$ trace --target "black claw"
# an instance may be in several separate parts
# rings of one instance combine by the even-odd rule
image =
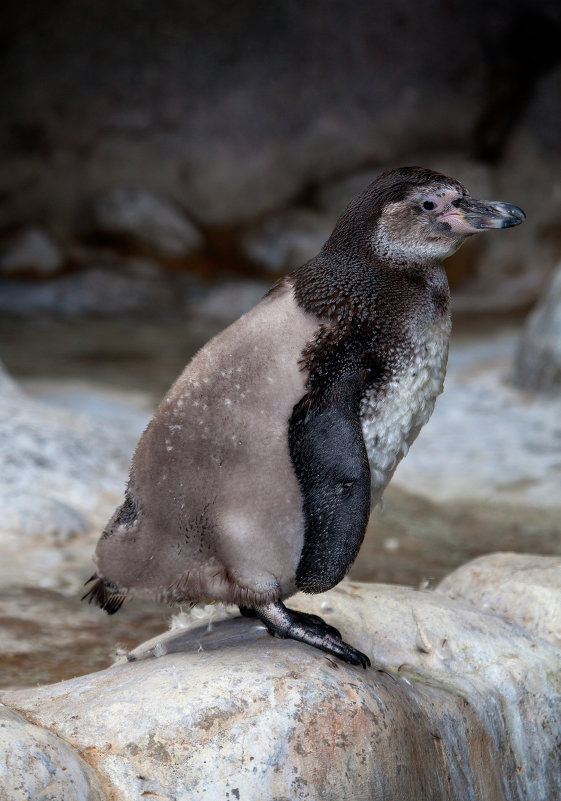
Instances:
[[[308,624],[313,624],[314,628],[323,633],[336,639],[342,639],[342,636],[338,629],[328,624],[320,617],[316,615],[307,613],[298,612],[295,610],[290,610],[292,615],[294,615],[299,621],[305,625]]]
[[[370,660],[366,655],[351,646],[340,638],[327,638],[321,643],[317,643],[316,646],[321,649],[336,656],[343,661],[353,665],[359,666],[365,669],[371,665]]]
[[[318,616],[287,609],[282,602],[278,601],[255,609],[256,615],[262,620],[270,634],[277,637],[294,639],[308,644],[334,656],[347,663],[361,667],[365,669],[371,665],[369,658],[364,654],[343,641],[338,630],[326,623]]]
[[[367,655],[353,648],[346,643],[342,643],[348,650],[346,655],[339,658],[350,663],[361,667],[364,669],[371,666],[371,662]]]

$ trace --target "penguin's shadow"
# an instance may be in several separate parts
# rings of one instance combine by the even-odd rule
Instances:
[[[131,662],[151,658],[155,658],[174,653],[207,653],[250,645],[261,639],[271,639],[265,627],[259,620],[242,617],[234,617],[210,623],[207,622],[199,626],[185,630],[167,632],[139,646],[127,654],[127,661]]]

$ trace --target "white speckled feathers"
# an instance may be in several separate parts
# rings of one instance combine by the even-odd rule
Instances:
[[[379,501],[399,462],[405,455],[423,426],[431,416],[437,396],[442,392],[446,369],[451,323],[451,318],[447,315],[416,337],[417,347],[409,354],[409,358],[385,385],[383,394],[376,389],[368,391],[361,404],[361,417],[362,429],[370,466],[372,491],[371,502],[373,506]]]

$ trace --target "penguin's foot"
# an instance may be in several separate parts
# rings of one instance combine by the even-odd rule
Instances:
[[[277,637],[298,640],[331,654],[348,663],[366,668],[371,664],[368,657],[342,640],[340,632],[335,628],[329,625],[318,616],[288,609],[282,602],[278,601],[266,605],[253,608],[239,607],[242,615],[259,618],[265,625],[270,634]]]
[[[303,624],[311,624],[320,632],[336,639],[342,639],[341,634],[335,627],[329,625],[320,617],[316,615],[308,613],[304,613],[294,610],[289,610],[282,605],[284,610],[290,614],[297,621]],[[253,618],[259,618],[261,617],[257,610],[253,608],[244,606],[239,606],[239,610],[242,616]],[[271,633],[281,636],[276,631]],[[269,624],[264,621],[269,629]]]

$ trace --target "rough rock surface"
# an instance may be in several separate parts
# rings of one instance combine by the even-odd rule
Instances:
[[[225,326],[249,310],[260,301],[270,288],[270,284],[258,281],[246,280],[242,281],[226,281],[214,286],[202,285],[187,298],[185,302],[184,310],[190,322],[196,321],[205,322],[209,324],[220,324]]]
[[[95,259],[80,271],[59,276],[47,282],[4,279],[0,288],[0,311],[17,317],[74,320],[81,318],[113,319],[174,320],[187,323],[192,329],[195,323],[209,326],[209,336],[216,331],[216,325],[227,325],[255,305],[271,287],[271,282],[244,279],[216,282],[165,270],[156,262],[135,258],[119,258],[112,256]]]
[[[76,582],[90,563],[96,535],[122,496],[131,453],[141,427],[132,412],[117,425],[92,416],[36,401],[20,390],[4,373],[0,373],[0,473],[2,480],[0,491],[0,541],[2,552],[0,563],[0,580],[4,587],[26,585],[76,590]]]
[[[6,275],[16,275],[20,273],[33,273],[40,276],[47,276],[55,274],[60,271],[64,263],[64,257],[58,246],[48,234],[38,226],[25,228],[13,239],[8,243],[0,257],[0,272]]]
[[[242,251],[247,258],[273,273],[285,273],[299,267],[317,254],[332,232],[337,216],[345,209],[343,204],[332,215],[322,214],[312,210],[295,208],[279,214],[270,216],[258,225],[246,231],[242,239]],[[365,182],[361,187],[367,186]]]
[[[22,393],[16,382],[11,377],[5,369],[0,361],[0,397],[13,400],[22,397]]]
[[[492,271],[496,276],[495,283],[504,285],[502,308],[525,307],[538,298],[549,281],[551,273],[561,256],[561,116],[557,111],[561,94],[561,67],[544,76],[516,131],[508,143],[497,176],[497,197],[516,198],[528,215],[518,237],[493,237],[493,244],[478,268],[479,282],[475,282],[471,288],[471,298],[466,298],[466,302],[475,301],[479,293],[479,301],[472,308],[500,308],[499,304],[493,304],[493,298],[486,299],[484,290],[486,273]]]
[[[25,317],[38,315],[69,319],[87,316],[101,316],[141,314],[145,317],[179,311],[184,281],[168,274],[156,263],[139,259],[122,259],[103,257],[89,262],[87,267],[78,272],[61,275],[47,282],[28,281],[12,279],[4,281],[0,295],[0,311]]]
[[[534,94],[511,136],[505,139],[500,161],[485,167],[477,163],[470,169],[470,160],[452,159],[449,166],[457,165],[457,175],[464,178],[468,187],[480,185],[482,193],[488,189],[487,197],[501,198],[519,204],[525,211],[528,217],[515,235],[487,236],[476,239],[480,248],[472,274],[466,277],[455,296],[454,305],[455,309],[488,311],[518,308],[525,309],[539,297],[548,281],[552,270],[561,255],[561,115],[557,112],[561,93],[561,66],[539,80]],[[463,247],[452,261],[466,252]],[[478,174],[484,179],[480,184]]]
[[[494,553],[474,560],[460,567],[444,579],[437,587],[437,591],[452,599],[462,600],[485,612],[497,615],[516,624],[536,636],[545,639],[561,649],[561,557],[532,555],[512,553]]]
[[[60,544],[87,532],[89,527],[87,519],[75,508],[56,498],[40,494],[40,486],[0,492],[0,506],[2,510],[2,518],[0,530],[6,540],[10,535],[21,545],[21,539],[32,538],[40,535],[48,540],[54,545]]]
[[[71,746],[50,732],[28,722],[20,715],[0,704],[0,797],[5,801],[106,801],[97,775]]]
[[[557,267],[552,280],[529,317],[517,351],[513,380],[520,387],[549,394],[559,393],[561,386],[561,262]]]
[[[31,509],[34,496],[45,496],[73,506],[85,513],[96,508],[104,494],[113,494],[127,468],[131,449],[134,444],[126,430],[107,429],[84,415],[74,414],[38,403],[23,394],[15,394],[11,388],[0,396],[0,472],[2,476],[2,491],[5,496],[13,493],[20,508],[22,494],[28,494]]]
[[[140,250],[177,258],[188,256],[201,245],[201,236],[192,223],[172,203],[145,190],[118,188],[97,197],[93,205],[94,224],[97,231],[106,236],[121,239]]]
[[[561,727],[561,651],[497,617],[439,596],[396,587],[347,583],[320,597],[296,597],[294,606],[321,614],[347,638],[372,656],[376,666],[367,671],[352,668],[299,643],[271,639],[260,624],[244,619],[228,620],[169,633],[135,652],[135,660],[100,672],[42,688],[2,693],[2,701],[88,756],[109,798],[127,801],[153,795],[171,801],[186,801],[196,798],[283,799],[402,798],[411,801],[472,799],[479,801],[549,801],[561,794],[561,755],[557,744]]]

